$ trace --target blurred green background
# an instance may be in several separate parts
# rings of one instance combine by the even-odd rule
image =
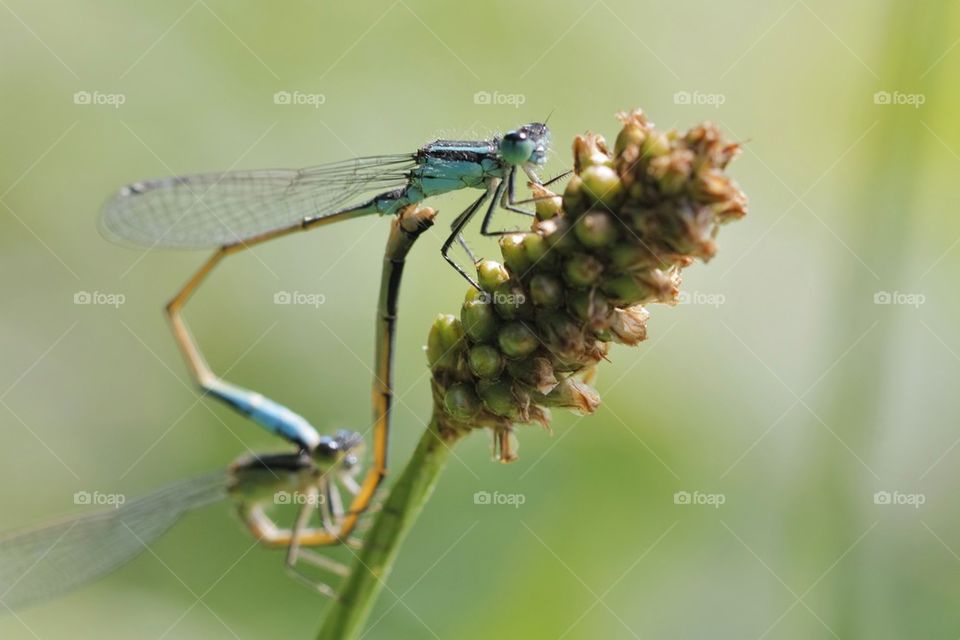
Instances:
[[[206,254],[140,252],[108,244],[96,231],[98,208],[119,185],[143,177],[208,170],[308,165],[359,155],[411,150],[432,139],[482,136],[551,114],[555,145],[549,175],[569,167],[569,141],[585,129],[616,135],[615,111],[641,106],[664,129],[711,119],[747,147],[731,171],[750,197],[750,216],[722,230],[718,258],[684,272],[689,305],[651,307],[650,340],[636,349],[616,348],[596,383],[605,402],[593,418],[557,415],[553,434],[522,430],[520,461],[508,467],[492,464],[487,437],[477,433],[461,446],[399,558],[365,638],[956,638],[960,633],[960,519],[956,507],[960,348],[955,274],[960,263],[957,175],[960,170],[960,6],[952,2],[703,1],[485,2],[256,3],[209,0],[140,3],[1,0],[0,5],[0,292],[0,500],[4,530],[75,511],[75,490],[136,494],[226,465],[243,452],[282,449],[283,444],[216,403],[198,401],[160,310]],[[285,239],[227,261],[186,311],[214,369],[292,406],[323,430],[368,427],[374,307],[386,221],[364,220]],[[225,503],[190,515],[147,553],[109,578],[61,599],[0,619],[2,638],[310,638],[327,603],[283,574],[281,553],[254,548]],[[435,313],[456,312],[466,285],[438,256],[444,227],[472,196],[460,193],[437,201],[442,221],[414,250],[402,293],[393,469],[400,469],[429,416],[429,388],[422,346]],[[273,305],[278,291],[323,294],[321,307]],[[523,494],[522,506],[476,505],[477,491]],[[124,295],[121,306],[74,304],[79,291]],[[277,91],[317,96],[312,104],[274,104]],[[481,255],[498,256],[494,242],[473,238]]]

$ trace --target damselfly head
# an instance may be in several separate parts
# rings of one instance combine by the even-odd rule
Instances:
[[[346,469],[353,468],[359,464],[364,442],[361,434],[347,430],[339,430],[332,436],[322,436],[318,445],[312,450],[312,457],[317,464],[323,467],[329,467],[338,464]]]
[[[521,166],[530,164],[539,166],[545,163],[549,144],[549,131],[546,125],[542,123],[530,123],[507,133],[501,139],[499,145],[499,151],[502,159],[510,165]]]

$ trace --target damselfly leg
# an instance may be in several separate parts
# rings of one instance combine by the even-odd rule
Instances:
[[[449,251],[454,242],[460,243],[464,248],[471,259],[476,263],[476,259],[463,238],[462,233],[464,228],[488,199],[491,199],[489,209],[495,208],[497,200],[502,189],[500,181],[490,185],[484,193],[466,209],[454,219],[451,225],[451,232],[444,242],[441,248],[441,254],[445,261],[449,264],[474,287],[479,289],[479,285],[472,276],[449,255]]]
[[[451,232],[443,244],[441,250],[441,255],[453,268],[475,288],[480,288],[475,279],[449,255],[449,248],[457,241],[464,249],[475,266],[478,260],[463,238],[462,231],[489,198],[490,201],[481,223],[481,234],[485,236],[497,236],[515,233],[515,230],[506,230],[490,231],[489,227],[497,207],[528,216],[535,216],[534,212],[522,209],[515,205],[535,202],[548,196],[534,197],[519,201],[514,199],[517,167],[512,167],[505,180],[497,179],[491,180],[486,191],[451,223]],[[547,186],[567,176],[571,172],[565,172],[544,183],[535,182],[543,186]],[[536,179],[536,175],[528,174],[532,181]]]
[[[515,200],[515,183],[517,171],[517,167],[512,167],[507,177],[507,187],[500,197],[500,208],[531,217],[535,216],[535,212],[524,209],[516,205],[533,203],[553,196],[537,196],[520,200]],[[495,211],[491,209],[484,218],[481,225],[481,234],[488,237],[506,235],[517,232],[514,230],[497,230],[492,232],[489,228]],[[572,171],[567,171],[545,182],[541,183],[535,174],[531,172],[528,176],[534,184],[544,187],[548,186],[570,175]]]
[[[358,433],[340,432],[334,439],[324,438],[313,454],[281,454],[264,458],[250,457],[237,462],[230,470],[234,480],[231,490],[239,515],[254,536],[268,546],[286,548],[285,567],[290,575],[328,597],[336,597],[335,589],[302,569],[301,562],[338,576],[344,576],[349,572],[345,565],[305,547],[327,545],[332,540],[340,540],[346,515],[341,494],[341,488],[354,497],[361,490],[354,478],[359,472],[362,440]],[[282,528],[270,511],[284,505],[296,507],[296,516],[291,528]],[[358,542],[345,540],[349,546],[359,546]],[[328,464],[332,458],[336,464]]]

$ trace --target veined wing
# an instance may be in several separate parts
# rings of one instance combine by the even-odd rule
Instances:
[[[228,478],[225,471],[174,484],[147,496],[126,503],[116,508],[109,508],[0,538],[0,610],[21,608],[73,589],[106,575],[134,558],[175,523],[186,512],[226,497]]]
[[[101,230],[108,239],[150,247],[173,248],[204,248],[234,244],[266,233],[295,225],[303,220],[332,213],[357,200],[360,195],[386,192],[406,185],[408,171],[415,166],[414,155],[406,154],[364,157],[297,170],[265,170],[199,174],[142,181],[128,185],[106,203],[101,219]]]

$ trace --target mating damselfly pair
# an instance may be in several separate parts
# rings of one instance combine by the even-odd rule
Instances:
[[[151,248],[217,249],[166,307],[173,332],[192,374],[204,394],[220,400],[295,446],[291,453],[249,456],[233,464],[226,473],[175,485],[110,512],[88,515],[0,539],[0,603],[13,607],[61,592],[103,575],[135,556],[148,542],[163,533],[184,512],[230,494],[242,518],[255,537],[268,545],[287,547],[287,566],[295,570],[299,558],[339,573],[343,568],[303,548],[347,542],[386,473],[393,386],[393,359],[397,301],[404,260],[415,239],[432,224],[432,216],[414,206],[431,197],[466,188],[483,190],[481,196],[451,221],[451,230],[440,250],[444,259],[475,287],[477,282],[448,253],[456,242],[476,261],[461,232],[486,204],[480,233],[489,237],[512,232],[490,229],[498,208],[531,216],[515,197],[515,181],[520,172],[533,183],[543,185],[536,172],[546,161],[550,133],[544,123],[533,123],[485,141],[438,140],[408,154],[365,157],[298,170],[234,171],[145,180],[128,185],[106,203],[100,223],[106,237]],[[395,216],[385,254],[376,325],[372,463],[358,483],[361,435],[342,431],[335,437],[323,436],[304,417],[260,394],[228,383],[215,375],[203,357],[182,316],[184,306],[214,268],[228,256],[264,242],[296,232],[373,214]],[[268,516],[269,497],[279,490],[293,491],[306,496],[323,496],[323,500],[307,500],[290,528],[281,528]],[[338,483],[353,496],[348,506],[342,503]],[[333,593],[326,585],[316,584],[323,593]]]

